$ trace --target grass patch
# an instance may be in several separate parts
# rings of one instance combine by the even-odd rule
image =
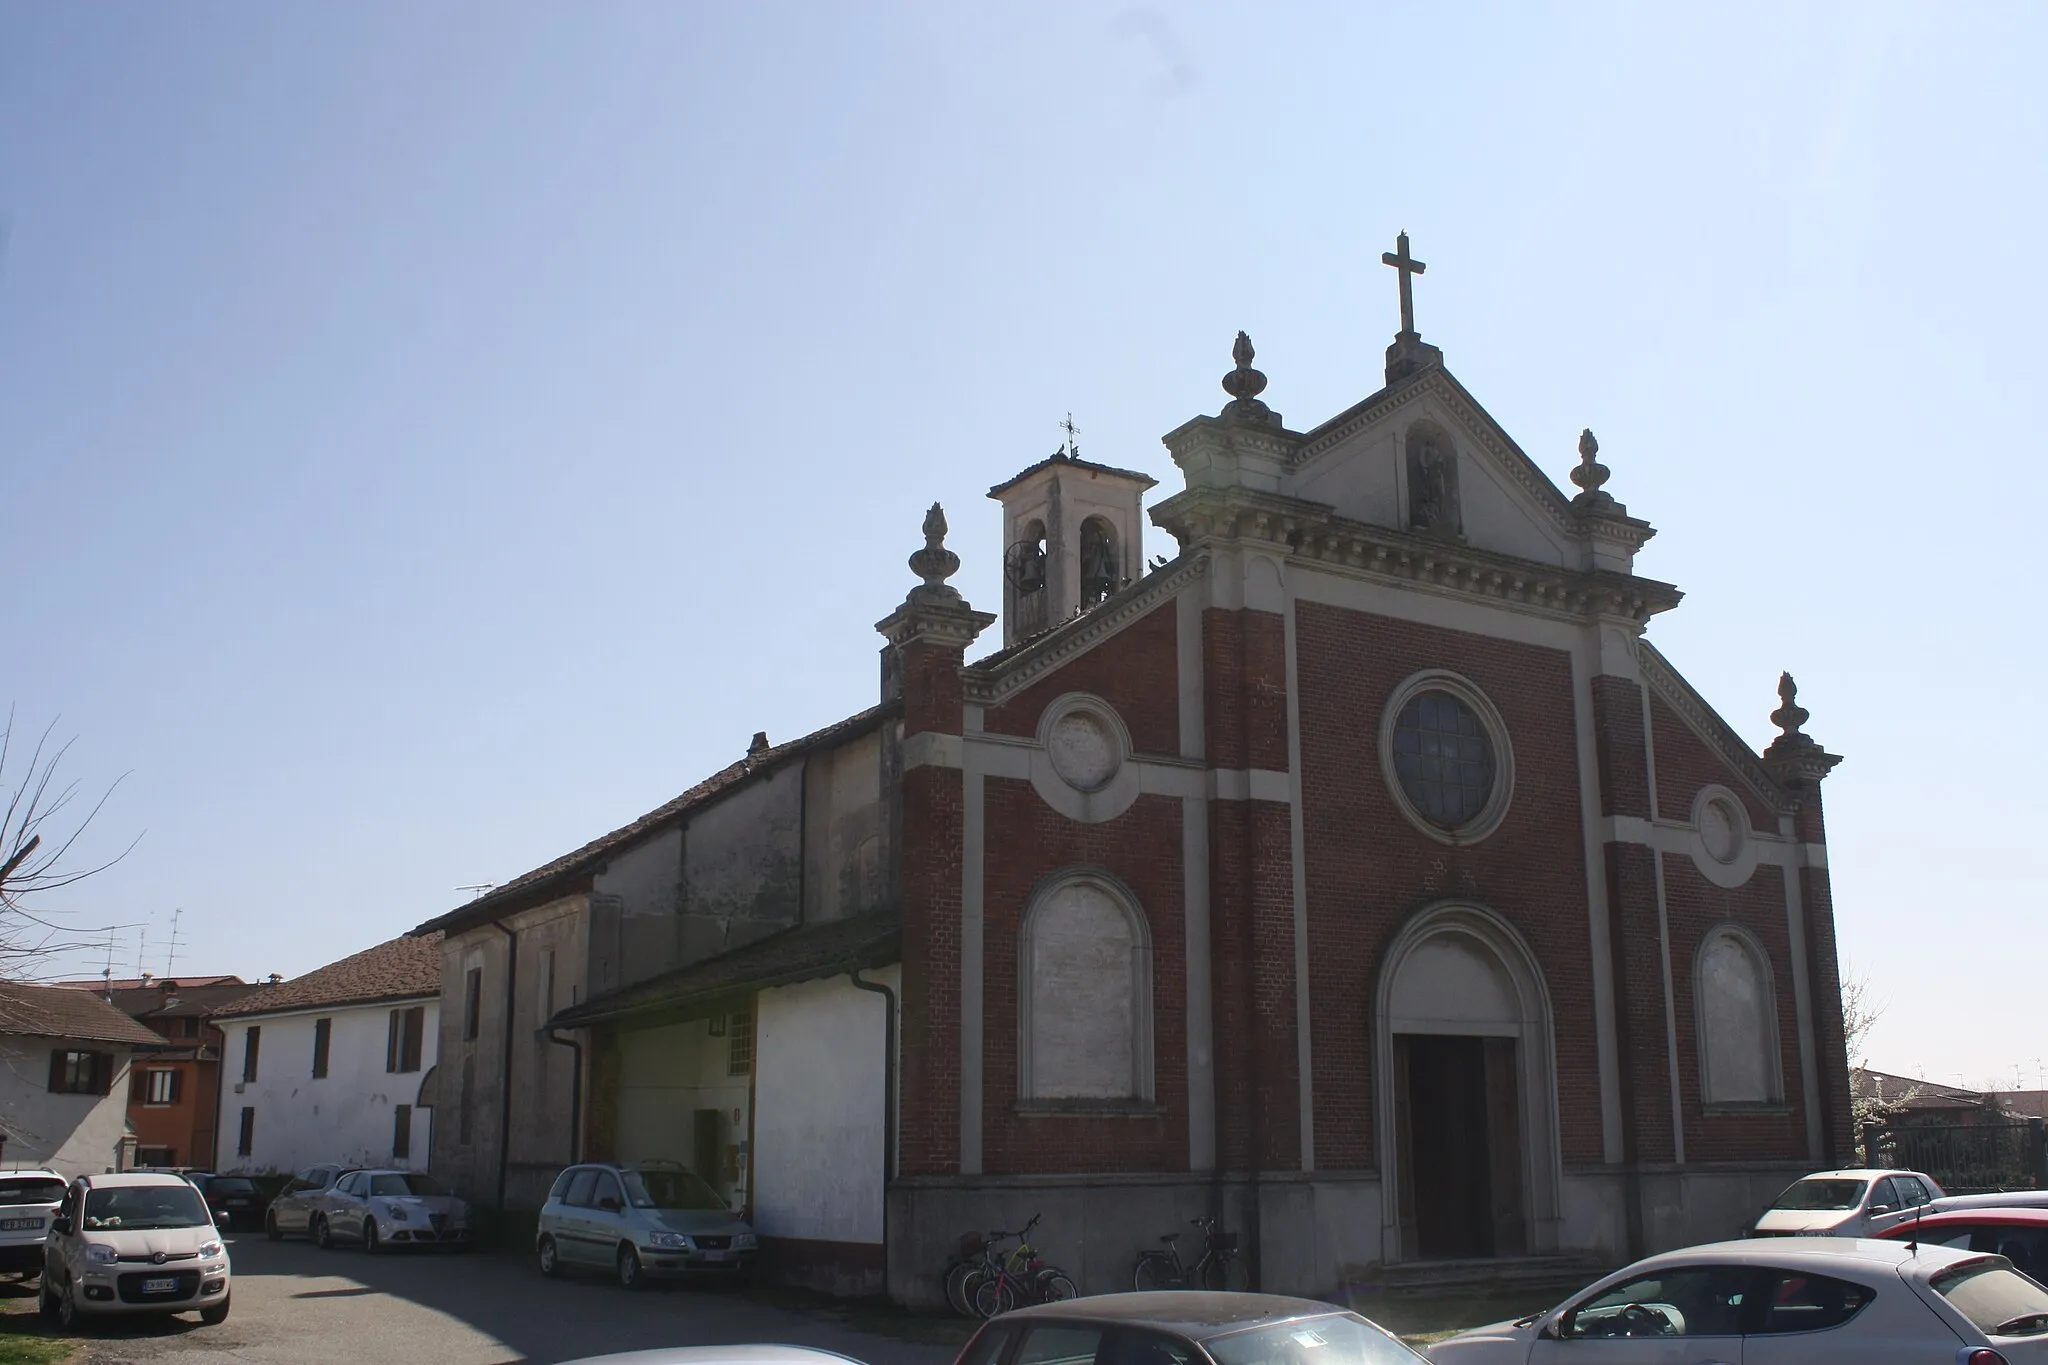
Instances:
[[[52,1328],[36,1313],[37,1289],[33,1284],[10,1282],[0,1285],[0,1365],[59,1365],[81,1354],[84,1344],[76,1339],[53,1335]]]

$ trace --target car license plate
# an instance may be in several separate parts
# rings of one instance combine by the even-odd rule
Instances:
[[[713,1262],[722,1262],[728,1260],[732,1253],[722,1250],[709,1250],[703,1253],[705,1260]]]
[[[41,1218],[13,1218],[0,1221],[0,1231],[14,1231],[40,1228],[42,1224]]]
[[[142,1292],[146,1294],[154,1294],[174,1292],[177,1286],[177,1280],[173,1277],[145,1279],[142,1284]]]

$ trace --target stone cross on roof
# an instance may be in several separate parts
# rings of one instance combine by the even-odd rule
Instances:
[[[1408,234],[1404,230],[1397,235],[1397,251],[1382,253],[1383,264],[1396,268],[1399,273],[1399,294],[1402,336],[1416,336],[1412,291],[1412,276],[1426,273],[1426,264],[1414,259],[1411,254]]]

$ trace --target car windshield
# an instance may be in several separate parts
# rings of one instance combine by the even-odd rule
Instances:
[[[47,1177],[0,1178],[0,1205],[55,1204],[64,1198],[65,1186],[62,1181]]]
[[[448,1194],[447,1190],[430,1176],[419,1173],[378,1175],[372,1178],[370,1194],[377,1197],[436,1196]]]
[[[2010,1263],[2002,1259],[1987,1258],[1963,1264],[1934,1277],[1930,1285],[1984,1333],[1993,1336],[2037,1336],[2048,1334],[2048,1289],[2012,1269]]]
[[[1301,1320],[1207,1339],[1201,1343],[1218,1365],[1411,1365],[1425,1359],[1396,1339],[1355,1315],[1343,1314]]]
[[[92,1190],[87,1194],[83,1226],[89,1230],[115,1231],[203,1226],[211,1223],[211,1218],[195,1189],[183,1183],[176,1185],[131,1186]]]
[[[1796,1182],[1785,1190],[1773,1205],[1774,1209],[1800,1211],[1844,1211],[1859,1207],[1869,1184],[1867,1180],[1844,1178],[1810,1178]]]
[[[726,1210],[726,1201],[700,1177],[686,1170],[653,1169],[622,1172],[628,1199],[633,1207],[664,1210]]]
[[[243,1194],[252,1193],[256,1190],[253,1181],[243,1177],[214,1177],[206,1181],[206,1188],[209,1193],[234,1194]]]

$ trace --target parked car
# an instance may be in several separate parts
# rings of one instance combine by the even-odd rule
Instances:
[[[44,1261],[44,1246],[50,1224],[65,1196],[66,1184],[62,1177],[43,1168],[0,1172],[0,1272],[14,1273],[24,1280],[41,1273]]]
[[[756,1234],[700,1176],[668,1162],[632,1165],[586,1163],[568,1168],[557,1178],[539,1216],[535,1247],[541,1274],[553,1277],[567,1270],[609,1270],[625,1288],[641,1288],[649,1279],[707,1275],[744,1277],[750,1273],[759,1248]]]
[[[1927,1208],[1927,1213],[2012,1208],[2048,1208],[2048,1190],[2034,1189],[1965,1195],[1949,1195],[1936,1199]]]
[[[250,1226],[260,1221],[264,1210],[264,1202],[259,1188],[250,1177],[197,1172],[184,1177],[200,1191],[213,1216],[217,1227],[224,1231]]]
[[[1852,1169],[1815,1173],[1791,1184],[1746,1232],[1751,1237],[1812,1236],[1860,1237],[1872,1235],[1944,1195],[1938,1184],[1922,1172]]]
[[[1597,1282],[1547,1313],[1464,1332],[1427,1347],[1428,1359],[1443,1365],[1681,1365],[1712,1361],[1736,1365],[1897,1365],[1948,1362],[1958,1365],[2037,1365],[2048,1360],[2048,1291],[1998,1256],[1894,1241],[1818,1237],[1748,1240],[1695,1247],[1647,1258]]]
[[[1989,1208],[1933,1213],[1896,1224],[1881,1234],[1883,1239],[1957,1248],[2000,1255],[2011,1261],[2017,1269],[2037,1280],[2048,1284],[2048,1208]]]
[[[1264,1294],[1198,1291],[1159,1291],[1101,1295],[1027,1307],[994,1317],[979,1330],[958,1357],[958,1365],[998,1365],[1006,1361],[1092,1365],[1336,1365],[1417,1365],[1426,1359],[1369,1320],[1328,1303]]]
[[[231,1267],[224,1245],[199,1192],[184,1178],[161,1173],[127,1172],[82,1177],[71,1184],[50,1232],[38,1305],[44,1316],[74,1330],[82,1314],[169,1314],[197,1309],[207,1324],[218,1324],[229,1316]]]
[[[336,1164],[322,1164],[309,1167],[299,1172],[272,1201],[265,1213],[265,1230],[270,1240],[278,1240],[287,1234],[309,1235],[312,1217],[318,1206],[318,1197],[330,1189],[341,1177],[357,1168]]]
[[[313,1241],[325,1250],[339,1240],[357,1243],[373,1255],[392,1246],[424,1244],[465,1244],[469,1236],[469,1206],[426,1173],[390,1169],[352,1171],[342,1176],[329,1189],[315,1196],[309,1227]]]

